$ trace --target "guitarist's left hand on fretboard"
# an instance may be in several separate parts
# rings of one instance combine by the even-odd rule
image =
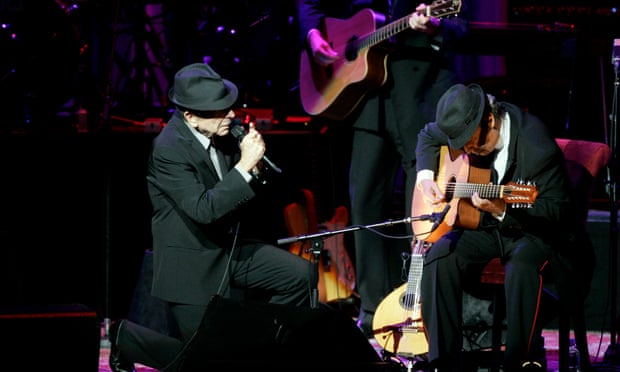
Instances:
[[[472,205],[478,209],[492,214],[494,216],[503,216],[506,210],[506,202],[501,199],[486,199],[479,197],[478,193],[474,193],[471,198]]]
[[[415,13],[413,13],[409,20],[409,26],[414,30],[418,31],[423,32],[431,36],[434,36],[438,34],[441,23],[440,18],[428,16],[423,13],[426,7],[418,7]]]

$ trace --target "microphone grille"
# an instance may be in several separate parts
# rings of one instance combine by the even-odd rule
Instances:
[[[241,124],[238,124],[234,122],[230,128],[230,132],[232,136],[238,139],[244,138],[242,137],[245,136],[246,132],[244,128]]]

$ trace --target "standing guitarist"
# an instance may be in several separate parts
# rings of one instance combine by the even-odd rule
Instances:
[[[426,254],[421,284],[422,314],[429,341],[429,359],[438,371],[458,371],[462,341],[462,294],[473,281],[477,281],[482,268],[491,258],[500,257],[505,264],[506,316],[507,326],[504,371],[530,370],[545,370],[544,351],[537,325],[542,288],[542,270],[552,257],[554,249],[571,228],[567,226],[569,186],[563,154],[546,126],[539,119],[514,105],[497,101],[477,84],[464,85],[458,84],[451,87],[441,98],[438,104],[436,121],[427,124],[419,134],[417,148],[418,170],[414,211],[418,191],[422,194],[423,203],[438,205],[448,202],[448,189],[440,182],[435,180],[440,178],[439,160],[440,148],[447,146],[454,156],[466,157],[469,161],[469,174],[478,177],[481,183],[505,184],[511,181],[531,181],[538,187],[537,197],[532,208],[510,208],[502,198],[483,198],[476,192],[452,211],[467,212],[461,205],[469,205],[472,210],[478,212],[476,223],[472,228],[461,228],[457,225],[434,242]],[[488,177],[481,176],[486,169]]]
[[[333,18],[346,20],[364,10],[371,9],[378,20],[382,14],[386,24],[410,16],[403,32],[372,48],[373,52],[390,51],[386,58],[367,65],[369,75],[386,68],[386,81],[364,95],[346,117],[329,117],[332,130],[327,133],[338,133],[338,128],[352,129],[352,135],[346,132],[346,141],[341,142],[344,149],[349,143],[352,149],[351,153],[348,185],[352,225],[367,225],[403,216],[394,216],[395,187],[400,169],[405,178],[405,203],[398,214],[410,215],[411,200],[416,174],[415,170],[417,134],[424,124],[434,118],[435,105],[443,92],[459,80],[455,72],[454,51],[456,44],[469,30],[463,9],[457,17],[439,18],[425,14],[426,5],[418,1],[400,0],[297,0],[298,16],[303,47],[315,68],[323,68],[328,76],[330,66],[347,57],[330,43],[330,36],[325,32],[326,19]],[[411,251],[411,242],[403,240],[390,240],[362,229],[354,232],[355,260],[358,292],[361,300],[361,309],[358,324],[368,337],[373,337],[372,324],[375,310],[383,298],[406,280],[406,272],[402,268],[401,253]],[[343,32],[351,32],[351,37],[362,37],[369,31],[353,27]],[[312,74],[302,74],[300,80],[313,78]],[[348,107],[336,111],[349,112]],[[348,99],[351,94],[345,90]]]

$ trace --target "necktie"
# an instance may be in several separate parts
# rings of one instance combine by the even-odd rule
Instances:
[[[212,141],[210,145],[209,146],[209,153],[212,163],[213,163],[217,173],[220,180],[223,179],[223,175],[226,171],[225,166],[225,160],[222,153],[221,152],[217,150]]]

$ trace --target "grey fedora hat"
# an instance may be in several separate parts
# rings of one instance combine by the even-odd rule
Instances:
[[[472,136],[479,124],[483,114],[485,106],[485,94],[482,88],[477,84],[470,84],[466,86],[462,84],[456,84],[451,87],[443,94],[438,103],[437,107],[436,120],[440,129],[449,137],[448,141],[451,148],[458,149],[462,148]]]
[[[230,81],[223,78],[218,74],[208,65],[204,63],[194,63],[181,68],[175,75],[173,88],[169,90],[169,100],[175,104],[191,110],[200,111],[209,111],[224,110],[233,106],[238,96],[238,89],[236,85]]]

